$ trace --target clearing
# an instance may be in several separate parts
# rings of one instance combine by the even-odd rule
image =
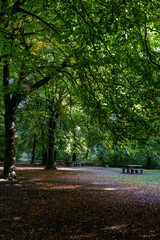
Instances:
[[[120,169],[94,167],[68,168],[58,167],[58,171],[44,171],[42,166],[36,165],[18,164],[17,169],[18,181],[0,181],[0,235],[2,240],[49,240],[67,240],[71,239],[82,240],[109,240],[113,239],[140,240],[144,239],[149,240],[160,240],[160,188],[159,183],[160,175],[160,171],[144,171],[144,174],[122,174]],[[3,170],[1,166],[0,172]]]

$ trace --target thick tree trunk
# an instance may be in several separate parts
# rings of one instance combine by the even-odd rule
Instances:
[[[54,161],[56,164],[57,156],[57,151],[54,150]]]
[[[15,143],[15,114],[16,102],[12,100],[12,97],[8,91],[9,91],[8,87],[9,83],[9,67],[7,63],[6,63],[3,70],[3,78],[4,96],[5,114],[4,119],[5,117],[5,157],[3,173],[2,172],[1,178],[7,179],[16,179],[15,164],[16,160]]]
[[[72,160],[72,161],[76,161],[76,153],[73,153]]]
[[[57,121],[55,121],[53,116],[51,116],[49,122],[49,140],[48,155],[48,159],[47,163],[46,170],[49,170],[56,169],[55,164],[54,150],[55,138],[56,122]]]
[[[34,164],[35,162],[35,156],[36,142],[36,134],[34,137],[33,146],[32,153],[32,157],[31,164]]]
[[[15,143],[15,126],[14,117],[14,113],[13,113],[6,111],[5,116],[5,156],[4,167],[3,172],[1,177],[5,179],[9,178],[10,179],[16,179],[15,165],[16,161]]]

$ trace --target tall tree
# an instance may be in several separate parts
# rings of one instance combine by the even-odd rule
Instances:
[[[15,161],[14,130],[15,112],[20,102],[25,99],[29,94],[48,82],[52,79],[55,81],[60,78],[65,81],[67,78],[74,89],[84,108],[95,118],[99,119],[104,126],[114,133],[114,126],[124,129],[122,122],[127,121],[133,122],[138,114],[134,114],[134,105],[140,104],[144,110],[147,99],[144,93],[153,89],[155,93],[159,88],[159,71],[160,67],[159,60],[158,44],[159,34],[159,11],[160,3],[157,1],[123,1],[119,0],[99,1],[72,0],[64,1],[48,1],[46,2],[39,0],[35,2],[26,0],[19,1],[3,0],[1,2],[1,25],[0,29],[2,45],[0,50],[1,58],[1,65],[3,68],[3,90],[5,110],[5,133],[6,143],[4,173],[1,175],[6,178],[11,175],[15,176],[14,167]],[[141,126],[146,115],[144,113],[139,122]],[[156,106],[158,97],[151,102]],[[116,117],[116,121],[111,121],[111,117]]]
[[[13,4],[9,1],[3,1],[3,4],[1,1],[1,38],[2,42],[1,51],[1,64],[3,67],[3,91],[4,97],[5,119],[5,159],[4,168],[1,178],[16,178],[15,167],[16,156],[15,151],[15,112],[19,104],[22,100],[26,99],[26,96],[48,82],[51,78],[49,75],[40,77],[36,83],[35,79],[35,75],[31,74],[30,66],[33,71],[33,65],[28,64],[28,58],[33,58],[36,51],[31,50],[32,43],[30,41],[34,42],[34,38],[30,39],[30,36],[35,34],[33,29],[33,25],[28,29],[29,25],[32,21],[31,17],[26,17],[26,14],[18,14],[23,6],[27,3],[29,7],[29,1],[17,1]],[[38,63],[35,57],[34,59],[34,63],[38,64]]]

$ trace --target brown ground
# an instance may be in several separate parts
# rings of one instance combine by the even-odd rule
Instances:
[[[82,240],[110,240],[114,239],[139,240],[144,239],[149,240],[151,239],[160,240],[160,191],[155,189],[151,190],[146,189],[116,182],[112,178],[108,169],[91,168],[65,169],[61,168],[57,171],[44,171],[42,167],[36,166],[29,169],[32,166],[24,165],[25,166],[18,165],[17,172],[19,177],[19,181],[0,181],[0,239],[5,240],[53,240],[67,240],[71,239]]]

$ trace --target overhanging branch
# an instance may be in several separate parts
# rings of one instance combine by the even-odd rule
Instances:
[[[20,8],[19,7],[19,12],[21,12],[26,13],[26,14],[34,17],[40,21],[53,30],[55,31],[53,32],[56,32],[58,36],[60,36],[60,32],[59,34],[58,30],[54,25],[47,22],[45,20],[38,16],[33,13],[30,12],[24,9]]]
[[[44,77],[44,78],[31,86],[31,89],[32,91],[37,89],[46,84],[50,81],[51,77]]]

